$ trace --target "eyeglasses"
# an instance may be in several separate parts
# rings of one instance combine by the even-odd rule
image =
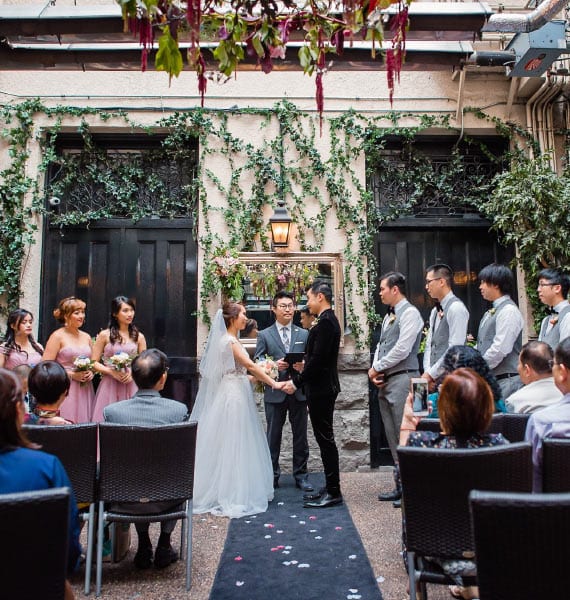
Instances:
[[[538,287],[554,286],[559,284],[548,282],[539,282],[538,285]]]
[[[294,309],[294,305],[292,304],[276,304],[277,308],[279,308],[283,310],[292,310]]]
[[[425,282],[425,284],[428,285],[432,282],[443,278],[441,277],[435,277],[437,278],[427,279],[426,277]]]

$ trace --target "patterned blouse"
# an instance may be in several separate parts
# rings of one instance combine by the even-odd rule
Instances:
[[[406,446],[416,447],[439,448],[447,449],[466,448],[474,448],[503,445],[510,443],[501,433],[495,434],[475,434],[466,439],[456,438],[456,437],[430,431],[415,431],[410,433]]]

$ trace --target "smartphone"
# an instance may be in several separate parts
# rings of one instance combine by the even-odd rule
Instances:
[[[428,381],[422,378],[411,378],[412,406],[413,413],[417,416],[426,416],[429,414],[428,405]]]

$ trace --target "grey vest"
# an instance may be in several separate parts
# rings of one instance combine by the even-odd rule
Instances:
[[[483,356],[488,349],[492,344],[496,332],[496,320],[502,310],[509,304],[516,306],[515,302],[510,298],[499,306],[493,315],[489,314],[487,318],[480,324],[478,333],[477,348]],[[522,345],[522,330],[517,337],[511,351],[492,371],[495,375],[499,375],[507,373],[517,374],[518,358]]]
[[[378,352],[377,356],[379,360],[386,355],[395,345],[399,339],[400,331],[400,318],[406,311],[411,309],[416,310],[414,306],[406,301],[403,308],[396,317],[394,321],[383,326],[381,336],[378,345]],[[419,365],[417,356],[421,337],[421,330],[415,341],[410,354],[404,360],[385,371],[386,375],[397,372],[407,370],[419,370]],[[392,318],[391,314],[388,319]]]
[[[432,317],[430,324],[432,334],[430,348],[430,361],[432,366],[444,355],[448,348],[449,342],[449,324],[446,311],[444,311],[443,319],[439,319],[437,312],[435,314],[435,318]],[[460,302],[459,298],[455,297],[452,297],[447,305],[446,310],[455,302]],[[435,324],[440,320],[436,330],[435,328]]]
[[[553,315],[547,316],[542,322],[539,337],[539,341],[545,342],[550,345],[553,350],[560,343],[560,328],[559,324],[562,320],[570,311],[570,305],[566,305],[558,314],[558,322],[551,327],[550,331],[546,332],[549,322]]]

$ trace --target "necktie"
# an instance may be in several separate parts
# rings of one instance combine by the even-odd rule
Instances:
[[[282,327],[282,339],[286,352],[289,352],[289,348],[290,344],[288,328],[286,327]]]

